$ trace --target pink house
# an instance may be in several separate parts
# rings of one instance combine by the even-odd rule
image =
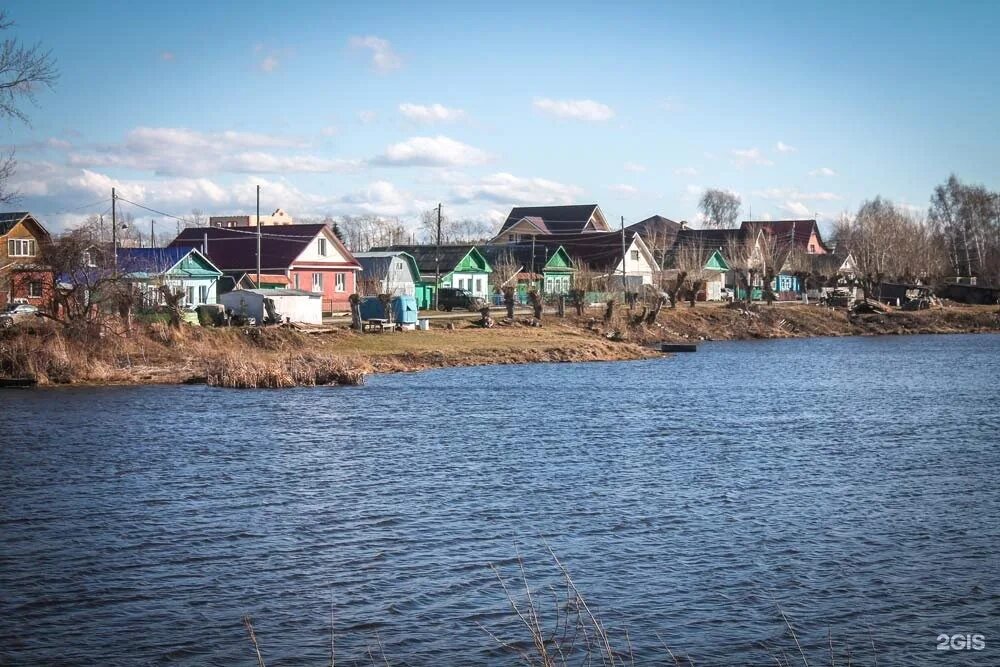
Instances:
[[[263,225],[260,232],[260,287],[287,287],[322,294],[323,312],[349,311],[349,296],[356,291],[357,277],[362,267],[327,225],[323,224]],[[256,228],[185,228],[170,246],[196,247],[227,275],[222,279],[232,284],[220,285],[220,292],[226,292],[242,279],[256,283],[258,241]]]

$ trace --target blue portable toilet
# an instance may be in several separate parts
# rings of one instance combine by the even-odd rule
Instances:
[[[418,312],[416,300],[414,296],[403,295],[394,297],[391,302],[391,306],[393,314],[393,321],[398,324],[405,325],[416,325]]]
[[[375,319],[387,319],[383,306],[376,296],[362,298],[359,305],[360,315],[361,319],[365,321]]]

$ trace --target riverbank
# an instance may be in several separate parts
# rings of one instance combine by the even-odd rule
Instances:
[[[68,336],[59,325],[43,322],[0,332],[0,378],[32,379],[41,385],[84,384],[158,384],[203,383],[231,387],[282,387],[329,384],[360,384],[368,373],[407,372],[434,368],[499,364],[636,360],[660,355],[651,345],[660,341],[679,342],[833,336],[1000,332],[1000,315],[996,307],[956,307],[914,312],[893,312],[858,316],[817,306],[789,305],[743,309],[703,304],[693,308],[685,306],[661,311],[655,324],[640,323],[626,310],[605,323],[602,317],[545,317],[542,327],[530,326],[526,319],[485,329],[473,324],[476,316],[444,323],[428,331],[360,334],[344,328],[330,327],[308,332],[292,329],[206,329],[191,327],[175,332],[160,324],[138,325],[129,333],[109,333],[91,341]]]

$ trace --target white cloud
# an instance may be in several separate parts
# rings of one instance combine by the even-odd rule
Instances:
[[[347,208],[349,213],[363,213],[388,216],[401,216],[415,213],[420,210],[421,206],[411,195],[400,190],[391,181],[379,180],[371,183],[362,189],[343,196],[336,200],[338,204]]]
[[[584,193],[581,188],[541,178],[521,178],[508,173],[497,173],[486,177],[475,183],[455,186],[452,191],[452,198],[456,203],[487,202],[504,206],[521,205],[543,205],[568,204],[578,199]]]
[[[608,187],[609,190],[623,197],[629,198],[637,196],[640,192],[640,190],[634,186],[626,184],[616,184]]]
[[[384,74],[401,67],[402,61],[399,55],[395,53],[389,41],[375,36],[360,36],[349,39],[349,45],[355,49],[364,49],[370,51],[373,66],[377,72]]]
[[[615,111],[607,105],[589,99],[579,100],[556,100],[544,98],[535,100],[533,104],[535,108],[542,112],[555,117],[589,121],[605,121],[615,117]]]
[[[375,111],[367,110],[363,110],[358,112],[358,118],[361,123],[366,125],[371,123],[375,121],[377,117],[377,113]]]
[[[775,147],[779,153],[792,153],[797,151],[796,147],[786,144],[782,141],[778,141]]]
[[[806,218],[811,217],[813,213],[808,206],[799,201],[786,201],[783,205],[779,205],[779,209],[801,218]]]
[[[749,164],[764,166],[770,166],[774,164],[773,161],[763,157],[759,149],[757,147],[748,149],[733,149],[731,153],[733,157],[733,163],[740,167]]]
[[[697,176],[699,172],[696,168],[690,167],[682,167],[674,170],[675,175],[686,176]]]
[[[644,165],[632,162],[625,162],[622,168],[626,171],[636,173],[641,173],[646,171],[648,168]]]
[[[349,170],[361,166],[358,160],[331,159],[305,154],[289,153],[304,148],[308,145],[298,139],[266,134],[229,131],[210,133],[181,128],[159,128],[139,127],[129,132],[124,143],[100,146],[94,150],[70,152],[66,160],[70,166],[87,168],[100,167],[120,167],[154,172],[161,175],[191,176],[215,173],[333,172]]]
[[[447,122],[460,120],[465,117],[465,113],[462,109],[449,108],[437,103],[430,105],[422,105],[407,103],[399,104],[399,111],[407,118],[415,121],[427,123],[438,122]]]
[[[826,167],[822,167],[809,172],[809,176],[836,176],[837,172],[830,168]]]
[[[688,184],[685,188],[682,197],[683,200],[690,201],[700,198],[705,189],[703,186],[692,184]]]
[[[833,201],[840,200],[841,197],[831,192],[801,192],[792,188],[769,188],[762,190],[757,190],[752,193],[754,197],[770,200],[785,200],[814,201]]]
[[[388,146],[385,152],[371,160],[371,164],[387,166],[465,166],[485,163],[491,159],[490,155],[479,149],[447,137],[441,135],[434,137],[414,137],[402,142]]]

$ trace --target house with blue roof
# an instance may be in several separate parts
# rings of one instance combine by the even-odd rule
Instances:
[[[217,303],[218,283],[224,273],[196,248],[182,247],[162,248],[118,248],[116,252],[118,272],[142,291],[148,304],[155,305],[161,302],[160,287],[165,286],[184,291],[184,305],[191,306]]]

